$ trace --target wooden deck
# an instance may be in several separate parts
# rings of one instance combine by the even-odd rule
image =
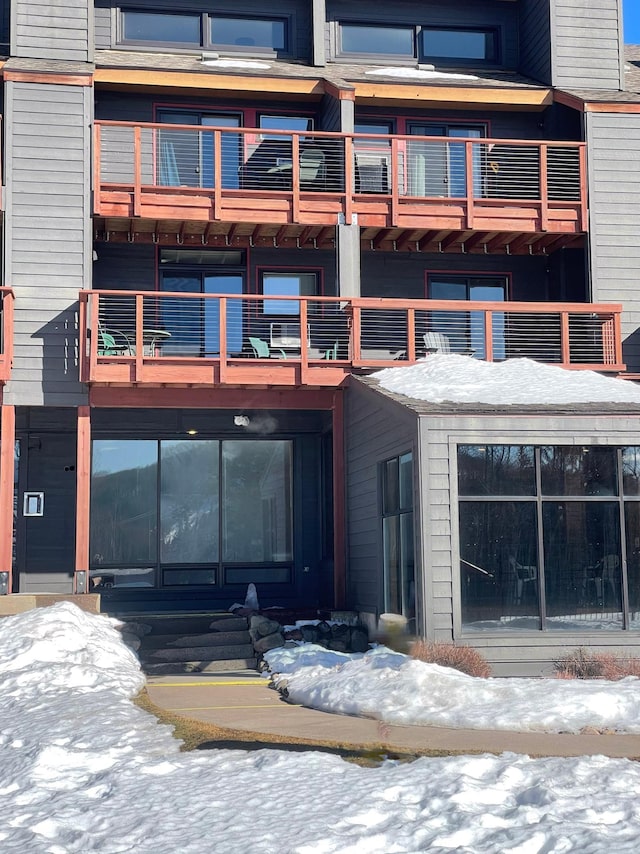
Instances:
[[[433,353],[455,353],[493,362],[521,356],[570,369],[587,369],[617,373],[623,370],[620,327],[621,305],[537,303],[497,303],[454,301],[311,297],[295,298],[300,311],[291,315],[292,297],[266,297],[262,295],[226,296],[156,292],[109,291],[83,291],[80,295],[81,348],[81,380],[95,385],[163,387],[337,388],[354,372],[412,364]]]
[[[281,132],[247,128],[215,129],[182,125],[98,121],[95,130],[95,193],[96,237],[107,240],[197,242],[203,245],[255,245],[267,236],[276,246],[291,241],[302,247],[321,237],[322,243],[333,239],[330,231],[340,222],[360,224],[373,248],[420,249],[445,242],[450,249],[464,245],[475,234],[486,236],[460,251],[485,252],[489,242],[494,252],[514,243],[513,254],[539,252],[553,244],[555,249],[573,242],[588,231],[584,143],[491,139],[456,139],[410,136],[369,137],[359,134]]]

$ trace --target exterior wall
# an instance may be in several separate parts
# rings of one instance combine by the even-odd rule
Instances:
[[[52,3],[44,0],[11,0],[11,55],[15,57],[73,61],[91,62],[93,58],[93,2],[89,0],[67,0],[63,3]]]
[[[420,428],[422,505],[424,509],[422,524],[427,609],[422,632],[435,641],[463,643],[480,649],[490,662],[496,675],[548,675],[552,673],[552,664],[562,653],[580,646],[589,646],[605,651],[624,649],[630,655],[640,655],[640,633],[631,631],[576,633],[567,631],[480,633],[463,633],[461,629],[457,500],[457,473],[455,449],[457,444],[556,444],[573,445],[594,444],[618,446],[637,442],[638,417],[626,416],[564,416],[556,415],[517,417],[502,415],[475,416],[459,414],[454,416],[420,416]]]
[[[590,210],[590,260],[593,301],[622,302],[624,306],[622,325],[624,358],[628,371],[640,372],[640,301],[638,291],[638,269],[640,262],[640,245],[638,238],[640,231],[640,115],[590,112],[586,116],[588,156]]]
[[[291,15],[294,29],[293,38],[293,49],[295,57],[307,61],[311,61],[311,4],[306,0],[279,0],[276,9],[266,9],[260,0],[242,0],[241,4],[229,4],[226,8],[232,8],[235,13],[263,15],[271,13]],[[120,4],[98,0],[95,11],[95,49],[110,49],[117,45],[117,9]],[[135,9],[153,11],[177,11],[176,3],[171,0],[136,0]],[[211,11],[213,5],[207,0],[191,0],[188,5],[189,11]],[[147,51],[160,49],[142,45],[140,49]],[[126,45],[121,48],[127,50],[132,46]],[[165,48],[159,52],[166,52]],[[189,52],[193,54],[193,48]]]
[[[337,20],[348,19],[360,22],[391,23],[398,24],[407,23],[412,24],[427,23],[440,26],[457,25],[462,21],[469,26],[498,26],[502,28],[503,40],[502,51],[503,67],[515,69],[518,63],[517,9],[515,4],[477,0],[468,0],[452,4],[442,0],[438,2],[427,0],[421,2],[406,0],[384,7],[361,0],[327,0],[326,58],[335,58],[337,50]]]
[[[8,82],[6,86],[5,107],[6,142],[5,153],[7,181],[5,202],[7,211],[4,232],[5,282],[13,286],[16,295],[14,357],[12,379],[5,391],[4,402],[16,404],[78,405],[86,401],[86,389],[78,383],[77,336],[77,312],[78,292],[90,282],[91,232],[87,226],[90,221],[90,131],[92,90],[88,87]]]
[[[624,70],[621,0],[551,0],[552,13],[551,26],[552,59],[553,71],[551,84],[560,88],[622,90]]]
[[[515,301],[538,301],[568,299],[579,301],[586,299],[583,250],[561,250],[550,256],[465,255],[461,254],[405,252],[362,252],[362,296],[422,299],[426,298],[426,271],[437,271],[451,273],[487,273],[511,275],[509,299]]]
[[[418,472],[417,419],[412,412],[356,383],[352,383],[347,391],[345,412],[347,525],[347,552],[348,556],[347,603],[349,607],[378,616],[383,608],[383,594],[381,572],[382,545],[378,491],[379,463],[409,451],[414,453],[414,472]],[[419,495],[416,488],[414,507],[414,519],[420,519]],[[416,579],[419,578],[421,562],[419,552],[416,548]],[[414,482],[417,488],[418,478],[414,476]],[[416,605],[420,611],[420,600]]]
[[[547,84],[551,83],[550,0],[520,0],[520,57],[519,72]]]

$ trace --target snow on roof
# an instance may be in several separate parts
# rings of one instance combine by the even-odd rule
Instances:
[[[497,363],[485,362],[472,357],[453,354],[433,354],[414,365],[384,369],[371,375],[386,390],[415,399],[433,402],[480,403],[504,405],[523,404],[559,404],[596,402],[640,404],[640,387],[634,383],[608,377],[586,370],[573,371],[558,367],[539,363],[529,359],[513,359]]]

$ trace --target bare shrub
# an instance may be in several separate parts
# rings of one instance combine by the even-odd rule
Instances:
[[[429,663],[433,663],[458,670],[468,675],[485,678],[491,676],[491,668],[482,654],[476,649],[466,646],[458,646],[451,644],[429,642],[422,640],[417,640],[411,646],[409,652],[410,656],[418,660]]]
[[[640,677],[640,659],[606,653],[589,652],[582,647],[571,651],[561,658],[554,661],[555,674],[557,678],[568,679],[601,679],[615,681],[630,676]]]

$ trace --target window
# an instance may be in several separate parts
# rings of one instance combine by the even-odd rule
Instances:
[[[458,464],[461,604],[464,631],[532,629],[588,631],[612,631],[640,627],[640,447],[481,445],[459,445],[457,454]]]
[[[286,17],[252,16],[190,12],[185,13],[163,12],[153,12],[124,9],[121,14],[121,42],[128,44],[140,44],[160,46],[171,45],[178,47],[197,47],[237,52],[263,53],[289,55],[289,41],[290,19]]]
[[[262,273],[262,293],[266,296],[315,296],[318,291],[318,272],[284,272],[270,271]],[[300,315],[300,304],[298,300],[265,300],[263,304],[264,315]]]
[[[412,453],[406,453],[382,463],[380,477],[380,507],[382,519],[383,560],[384,580],[384,602],[386,612],[401,614],[410,619],[415,618],[415,580],[414,557],[413,506],[413,474]]]
[[[434,27],[420,24],[402,25],[387,23],[383,24],[341,21],[338,25],[337,53],[346,56],[378,57],[428,63],[436,61],[442,64],[495,65],[500,63],[500,28]]]
[[[246,581],[247,565],[258,568],[257,576],[262,581],[281,581],[290,579],[290,565],[293,559],[292,495],[293,449],[291,440],[255,440],[179,439],[147,440],[95,439],[93,445],[91,504],[91,561],[93,577],[111,578],[113,586],[167,586],[221,583],[220,579]]]
[[[469,62],[492,63],[498,62],[498,51],[499,45],[497,31],[493,29],[487,30],[477,30],[457,28],[431,28],[423,27],[420,32],[421,56],[427,60],[454,60],[458,63]]]
[[[427,327],[426,334],[433,332],[445,337],[449,351],[474,356],[483,360],[486,355],[485,326],[485,316],[483,311],[439,310],[432,310],[426,320]],[[504,302],[507,298],[507,279],[503,276],[479,275],[453,275],[432,272],[427,274],[427,298],[435,300],[448,300],[490,302]],[[504,313],[495,311],[492,316],[493,360],[500,360],[506,358],[506,325]]]

